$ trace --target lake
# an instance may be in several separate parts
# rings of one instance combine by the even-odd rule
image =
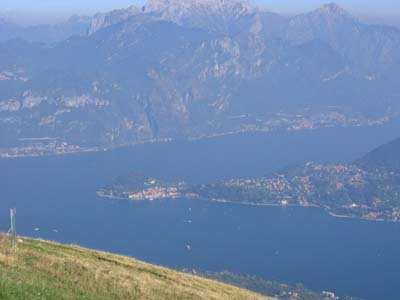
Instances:
[[[182,141],[128,147],[107,152],[77,154],[53,157],[0,160],[0,230],[8,230],[8,209],[17,206],[17,224],[20,235],[42,238],[124,254],[146,261],[179,269],[192,268],[214,271],[228,270],[236,273],[256,275],[266,279],[292,283],[300,282],[313,289],[326,290],[362,297],[368,300],[396,300],[400,275],[400,224],[378,223],[359,220],[334,218],[317,209],[304,208],[255,207],[205,202],[185,199],[145,202],[116,201],[97,198],[95,191],[116,177],[136,170],[159,178],[173,180],[182,179],[190,183],[208,182],[231,177],[244,177],[264,175],[289,165],[311,161],[351,161],[377,146],[398,136],[400,125],[399,121],[374,128],[330,129],[296,132],[255,133],[227,136],[190,142]]]

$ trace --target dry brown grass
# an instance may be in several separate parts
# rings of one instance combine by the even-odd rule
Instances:
[[[33,300],[38,299],[77,300],[81,299],[92,300],[126,300],[130,299],[147,300],[247,300],[267,298],[257,294],[234,287],[161,267],[155,266],[126,257],[90,250],[75,246],[66,246],[44,241],[25,239],[18,246],[18,251],[15,255],[0,256],[0,300]]]

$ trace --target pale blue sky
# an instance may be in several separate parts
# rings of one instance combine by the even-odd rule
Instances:
[[[9,12],[22,14],[45,15],[55,16],[61,14],[65,15],[77,13],[80,14],[90,14],[101,11],[107,11],[116,8],[126,7],[133,4],[141,6],[146,0],[1,0],[0,12],[6,13]],[[400,0],[337,0],[336,2],[351,12],[358,15],[380,16],[381,17],[387,16],[391,18],[400,17]],[[311,10],[323,4],[332,1],[328,0],[252,0],[269,10],[281,13],[297,13]]]

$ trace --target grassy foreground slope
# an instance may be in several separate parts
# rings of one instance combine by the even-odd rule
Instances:
[[[66,246],[50,242],[27,239],[23,239],[16,254],[6,256],[0,253],[0,300],[7,300],[78,300],[82,299],[89,300],[128,300],[132,299],[147,300],[201,300],[244,300],[263,299],[267,298],[245,290],[187,274],[141,262],[130,258],[86,249],[75,246]]]

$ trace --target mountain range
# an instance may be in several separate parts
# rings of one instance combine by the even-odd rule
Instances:
[[[150,0],[142,7],[133,7],[95,15],[89,18],[73,18],[63,24],[45,27],[53,34],[34,39],[34,34],[13,35],[6,22],[0,23],[0,87],[0,155],[4,157],[49,154],[102,149],[149,141],[199,137],[243,131],[288,129],[292,130],[342,126],[368,126],[383,124],[400,113],[400,80],[396,73],[400,70],[400,30],[389,26],[364,24],[334,3],[327,4],[309,13],[288,17],[265,11],[247,2],[236,0]],[[7,35],[19,39],[7,39]]]
[[[76,16],[72,16],[67,20],[58,24],[51,25],[47,24],[24,26],[8,20],[0,15],[0,41],[6,41],[14,39],[23,39],[32,42],[53,43],[62,41],[76,35],[86,35],[92,20],[92,17]]]

